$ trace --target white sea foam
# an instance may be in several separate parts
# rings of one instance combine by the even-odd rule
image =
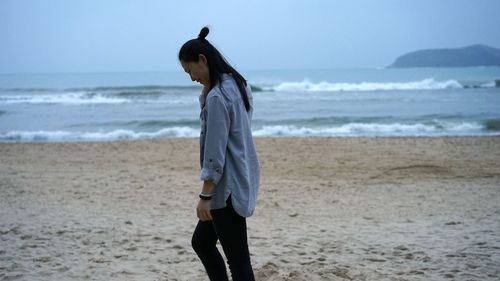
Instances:
[[[300,127],[292,125],[286,125],[264,126],[259,129],[252,130],[255,137],[270,136],[418,136],[473,135],[498,135],[500,132],[485,131],[485,126],[475,123],[464,123],[445,126],[440,126],[420,124],[406,124],[394,123],[390,124],[364,123],[349,123],[339,126],[322,128]],[[16,141],[87,141],[130,140],[160,138],[177,138],[182,137],[193,138],[199,136],[199,129],[195,129],[187,126],[177,126],[165,128],[152,132],[136,132],[132,130],[118,129],[110,131],[86,132],[54,131],[11,131],[0,134],[0,141],[7,142]]]
[[[421,124],[399,124],[401,123],[386,124],[350,123],[335,127],[320,128],[300,127],[289,125],[265,126],[253,132],[253,136],[380,136],[421,136],[444,135],[469,135],[486,134],[483,131],[484,126],[474,123],[467,123],[459,124],[444,128],[436,126]]]
[[[480,85],[481,88],[492,88],[496,86],[496,82],[494,81],[490,81],[492,82],[488,82]]]
[[[135,132],[131,130],[118,129],[116,130],[105,132],[80,132],[58,131],[12,131],[4,133],[0,133],[0,141],[76,141],[81,140],[88,141],[111,140],[131,140],[166,137],[174,138],[181,137],[195,137],[199,136],[199,130],[188,127],[169,127],[171,128],[166,128],[153,132]]]
[[[116,97],[109,97],[98,94],[80,93],[65,93],[63,94],[39,95],[18,95],[0,96],[0,104],[14,104],[18,103],[41,104],[111,104],[126,103],[131,101],[128,99]]]
[[[485,129],[486,128],[482,125],[475,123],[462,123],[457,125],[456,125],[449,128],[447,130],[451,132],[466,132],[477,131]]]
[[[143,98],[125,98],[117,96],[86,93],[66,93],[62,94],[52,94],[48,95],[46,94],[42,95],[38,94],[30,95],[12,95],[0,96],[0,104],[19,104],[23,103],[30,104],[64,104],[74,105],[97,104],[116,104],[136,102],[145,103],[150,103],[159,104],[157,103],[172,105],[185,105],[196,104],[199,102],[197,97],[195,98],[191,97],[171,98],[149,99],[147,97]]]
[[[306,79],[301,82],[285,82],[272,87],[270,88],[275,91],[294,92],[298,91],[315,92],[323,92],[358,91],[380,91],[403,90],[435,90],[453,88],[464,88],[461,84],[455,80],[437,81],[431,78],[430,78],[419,81],[409,82],[372,82],[350,83],[335,83],[325,82],[313,83]]]

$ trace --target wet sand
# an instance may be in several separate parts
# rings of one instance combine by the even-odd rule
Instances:
[[[255,138],[262,169],[261,189],[255,215],[248,219],[250,249],[257,280],[498,280],[500,273],[500,137],[444,137],[440,138]],[[0,280],[207,280],[202,266],[190,245],[191,234],[197,221],[195,209],[200,188],[198,139],[143,140],[141,141],[70,143],[0,143]]]

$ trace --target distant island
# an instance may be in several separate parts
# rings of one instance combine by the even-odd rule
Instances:
[[[500,49],[478,44],[460,48],[440,49],[428,49],[407,53],[397,58],[393,64],[388,67],[390,68],[406,68],[429,67],[464,67],[487,66],[500,66]]]

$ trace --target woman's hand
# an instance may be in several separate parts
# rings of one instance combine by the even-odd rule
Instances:
[[[204,200],[200,199],[198,203],[196,211],[197,211],[197,217],[202,221],[207,221],[212,220],[212,217],[210,211],[211,204],[211,200]]]
[[[211,206],[211,200],[204,200],[200,199],[198,203],[197,210],[197,216],[200,220],[205,221],[213,220],[210,212]],[[204,194],[208,194],[213,195],[214,191],[215,186],[212,181],[206,179],[203,183],[202,192],[200,192]]]

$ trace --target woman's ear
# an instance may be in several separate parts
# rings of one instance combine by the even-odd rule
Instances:
[[[199,54],[199,62],[204,63],[202,64],[207,65],[207,59],[203,54]]]

